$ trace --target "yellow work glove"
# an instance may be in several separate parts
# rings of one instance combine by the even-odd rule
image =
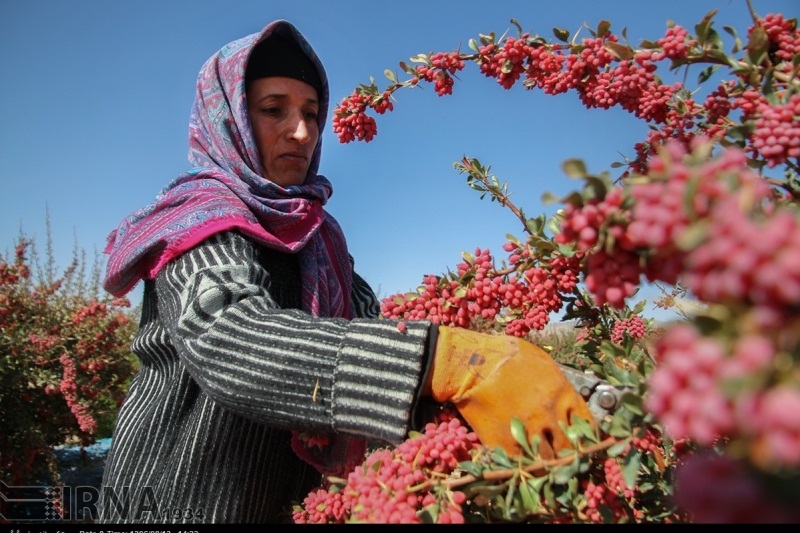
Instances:
[[[529,439],[536,434],[541,435],[540,454],[545,458],[554,458],[561,449],[573,447],[558,422],[569,425],[575,415],[595,424],[587,404],[570,383],[557,364],[545,351],[530,342],[511,336],[486,334],[455,327],[440,326],[431,368],[423,391],[439,403],[452,402],[484,444],[491,447],[500,446],[511,455],[521,454],[522,450],[511,434],[511,420],[516,417],[525,425]]]

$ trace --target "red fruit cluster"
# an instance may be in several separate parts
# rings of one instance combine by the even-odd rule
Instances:
[[[552,44],[526,33],[497,42],[483,38],[477,53],[469,55],[452,52],[436,52],[424,65],[406,71],[414,77],[405,82],[394,82],[387,90],[390,94],[402,87],[416,86],[421,80],[434,83],[437,95],[452,94],[454,81],[452,73],[463,68],[465,60],[473,60],[485,76],[493,78],[507,90],[523,77],[527,89],[538,88],[549,94],[561,94],[574,89],[585,107],[607,109],[617,105],[643,120],[655,124],[647,134],[647,141],[635,144],[636,158],[627,162],[630,172],[642,173],[648,160],[667,139],[678,139],[687,146],[695,136],[721,138],[736,130],[730,139],[773,167],[798,157],[797,104],[790,99],[793,61],[800,53],[800,39],[796,19],[787,19],[779,14],[767,14],[747,30],[756,48],[764,37],[752,34],[757,30],[764,32],[768,49],[763,64],[782,74],[781,78],[773,78],[775,101],[766,107],[749,109],[745,103],[748,93],[762,94],[761,82],[749,72],[739,69],[733,74],[739,79],[725,82],[701,106],[693,101],[691,92],[680,83],[664,84],[656,74],[657,63],[670,60],[670,69],[681,63],[719,63],[719,58],[709,51],[714,45],[691,36],[686,28],[672,24],[662,37],[638,50],[619,43],[619,38],[609,31],[569,44]],[[371,140],[375,133],[374,123],[361,117],[367,109],[344,101],[338,109],[334,119],[341,141]],[[752,120],[759,122],[743,140],[735,120],[727,119],[729,110],[738,107],[743,110],[742,123]]]
[[[679,459],[693,446],[732,451],[764,476],[800,467],[800,393],[796,369],[798,304],[800,295],[800,216],[794,204],[798,197],[796,173],[800,153],[800,95],[797,91],[797,69],[800,41],[796,20],[771,14],[754,22],[740,59],[724,56],[708,18],[696,27],[696,38],[681,26],[671,25],[661,40],[644,42],[640,51],[623,44],[604,28],[578,44],[550,44],[526,34],[499,42],[482,35],[477,55],[458,57],[475,60],[483,74],[508,89],[523,78],[525,89],[539,88],[549,95],[575,90],[585,107],[606,109],[616,105],[651,124],[645,141],[635,145],[636,159],[627,162],[628,171],[613,185],[591,176],[584,191],[570,195],[556,221],[562,224],[552,243],[541,243],[537,234],[525,245],[506,242],[510,268],[498,273],[486,251],[477,250],[475,259],[461,264],[456,275],[426,277],[418,295],[397,295],[383,302],[384,315],[394,318],[422,318],[477,329],[504,323],[506,334],[523,336],[547,323],[548,314],[561,306],[564,293],[576,289],[580,273],[593,300],[578,294],[570,300],[569,314],[582,320],[579,339],[610,339],[617,347],[601,346],[603,354],[625,350],[645,335],[645,323],[638,317],[607,321],[593,320],[605,313],[601,306],[623,307],[644,279],[671,284],[709,305],[699,322],[670,327],[655,346],[655,369],[648,377],[645,407],[676,445],[671,449]],[[729,486],[701,486],[707,498],[689,496],[681,501],[697,521],[740,521],[736,512],[723,513],[723,503],[750,498],[759,504],[746,513],[768,521],[780,517],[798,520],[797,512],[763,505],[764,488],[733,463],[710,466],[688,462],[683,479],[704,475]],[[641,520],[647,517],[634,510],[636,491],[625,486],[617,461],[609,460],[602,472],[589,472],[581,511],[593,521]],[[700,80],[720,66],[729,66],[732,79],[721,82],[703,101],[681,84],[663,84],[655,71],[660,61],[670,61],[670,71],[684,65],[707,64]],[[453,93],[450,65],[456,56],[437,54],[440,62],[412,72],[412,82],[395,84],[391,90],[425,81],[435,83],[437,95]],[[649,454],[661,473],[667,467],[659,439],[645,431],[624,453]],[[758,174],[781,165],[788,167],[783,181]],[[565,518],[553,511],[555,522]]]
[[[732,386],[745,380],[771,381],[781,356],[775,340],[763,334],[743,335],[729,347],[712,337],[703,336],[692,324],[682,324],[671,328],[658,340],[656,348],[657,367],[648,378],[649,389],[644,406],[662,422],[665,432],[675,439],[687,438],[705,446],[711,446],[721,438],[737,438],[741,440],[754,463],[766,468],[779,466],[799,467],[800,462],[800,389],[789,381],[738,394]]]
[[[462,505],[467,499],[462,492],[449,490],[441,484],[457,467],[459,462],[470,460],[472,452],[480,447],[476,434],[469,431],[455,411],[445,410],[438,414],[434,421],[426,425],[422,434],[408,439],[393,449],[380,449],[371,453],[362,464],[349,474],[344,486],[334,485],[312,491],[304,500],[302,505],[294,508],[293,517],[294,523],[368,523],[407,524],[423,522],[422,512],[426,511],[435,523],[463,523]]]
[[[800,389],[794,385],[788,383],[750,393],[739,400],[738,419],[741,433],[745,435],[751,443],[751,458],[754,463],[764,468],[787,466],[794,468],[800,467],[800,405]]]
[[[746,155],[740,150],[731,147],[715,159],[693,164],[687,161],[687,149],[682,143],[671,141],[665,145],[660,155],[651,160],[648,173],[649,181],[631,186],[630,194],[634,201],[625,235],[633,250],[646,251],[648,259],[644,272],[649,280],[676,284],[680,273],[684,284],[703,301],[725,303],[733,300],[766,305],[786,306],[799,297],[800,281],[792,265],[796,243],[792,240],[797,222],[794,215],[781,211],[769,214],[764,211],[772,193],[767,183],[749,169]],[[683,249],[681,241],[689,227],[698,220],[704,220],[706,231],[703,239],[689,251]],[[702,146],[702,139],[697,138],[692,145]]]
[[[640,260],[638,254],[625,250],[618,250],[611,252],[601,250],[587,256],[585,281],[586,289],[594,296],[596,305],[601,306],[606,304],[621,310],[625,305],[626,300],[634,295],[638,289],[643,271],[640,266]]]
[[[766,523],[787,524],[800,522],[800,512],[797,507],[796,497],[773,488],[765,487],[747,464],[734,458],[718,455],[712,451],[688,457],[675,471],[675,503],[688,514],[692,523],[705,524],[719,524],[723,523],[738,524]]]
[[[708,239],[686,254],[684,282],[687,288],[704,301],[720,303],[743,302],[756,306],[779,309],[795,307],[800,299],[800,220],[797,213],[779,209],[770,216],[756,221],[741,209],[741,196],[735,195],[718,203],[708,218]]]
[[[510,262],[516,269],[500,272],[494,266],[492,256],[488,250],[476,249],[474,257],[457,265],[457,274],[450,278],[427,275],[416,293],[391,295],[381,301],[381,311],[385,317],[398,320],[415,320],[426,319],[438,324],[468,328],[475,327],[492,329],[496,324],[504,324],[504,333],[524,338],[531,330],[542,330],[549,322],[551,312],[559,311],[563,304],[563,294],[570,293],[577,287],[581,254],[570,258],[555,256],[541,266],[529,266],[530,252],[513,243],[506,243],[505,247],[510,253]]]
[[[583,481],[584,494],[586,501],[585,513],[591,522],[598,523],[618,523],[627,518],[630,510],[629,502],[635,499],[636,491],[628,487],[623,477],[619,464],[615,458],[607,458],[603,463],[601,472],[595,474],[596,479]],[[643,511],[634,509],[634,518],[639,519],[643,518]]]
[[[765,181],[749,169],[746,157],[742,151],[731,147],[715,159],[692,165],[685,161],[686,149],[678,143],[668,143],[662,155],[653,159],[649,167],[650,182],[631,186],[630,193],[635,201],[627,231],[628,238],[635,248],[649,250],[651,261],[646,272],[649,279],[675,283],[681,270],[682,280],[695,296],[706,302],[722,303],[741,302],[753,305],[777,308],[793,307],[800,298],[800,272],[796,267],[800,258],[797,254],[800,218],[792,210],[769,207],[773,192]],[[689,226],[698,220],[704,220],[705,233],[702,240],[688,251],[683,250],[680,243]]]
[[[615,57],[606,46],[606,42],[617,42],[617,37],[609,33],[603,37],[583,39],[580,52],[568,55],[566,59],[566,70],[565,77],[568,81],[563,84],[570,88],[578,89],[580,98],[585,104],[590,100],[597,104],[589,106],[607,108],[614,105],[613,99],[607,99],[600,97],[596,99],[587,95],[595,92],[596,86],[590,80],[596,79],[601,73],[605,69],[614,61]]]
[[[685,323],[668,329],[658,342],[656,358],[658,365],[648,378],[648,391],[645,401],[646,408],[660,420],[666,433],[673,439],[688,438],[701,445],[710,446],[722,436],[733,434],[736,427],[734,401],[724,393],[719,374],[725,365],[727,357],[725,347],[716,339],[703,336],[692,326]]]
[[[458,53],[454,52],[448,53],[439,52],[432,55],[427,64],[416,66],[415,73],[417,78],[434,83],[435,91],[437,95],[442,96],[452,94],[452,88],[454,84],[453,75],[464,68],[465,64]]]
[[[78,388],[76,380],[78,374],[73,360],[68,354],[64,354],[59,358],[63,368],[63,375],[60,386],[60,390],[64,397],[70,410],[75,417],[82,432],[90,435],[94,434],[97,428],[97,423],[85,404],[80,401],[78,393]]]
[[[525,34],[519,38],[508,37],[503,45],[499,47],[494,43],[481,46],[478,51],[479,55],[477,60],[481,72],[488,77],[495,78],[503,88],[509,89],[520,79],[521,75],[526,69],[525,63],[534,49],[527,41],[529,35]]]
[[[666,35],[657,41],[656,44],[661,47],[661,51],[654,53],[652,57],[654,61],[659,61],[665,58],[672,60],[684,59],[688,54],[689,50],[697,44],[696,39],[689,38],[689,31],[679,25],[673,25],[667,29]]]
[[[632,339],[642,339],[646,334],[646,326],[642,318],[637,315],[632,316],[632,317],[615,321],[612,327],[611,336],[612,343],[621,344],[624,342],[626,336]]]
[[[374,118],[366,115],[365,110],[370,106],[369,97],[356,91],[340,103],[334,111],[333,126],[333,131],[339,138],[341,143],[348,143],[355,140],[371,141],[377,132],[377,125]],[[382,114],[386,109],[391,110],[391,103],[386,97],[376,104],[376,109],[380,109]]]
[[[748,29],[748,37],[750,37],[755,29],[759,27],[765,31],[768,40],[771,44],[772,51],[777,61],[785,62],[785,71],[790,72],[792,59],[800,54],[800,33],[797,26],[797,19],[787,19],[781,14],[768,14],[761,19],[757,20],[755,24]]]
[[[800,94],[793,94],[785,104],[774,105],[766,103],[759,104],[755,110],[755,129],[750,139],[750,148],[756,157],[761,157],[772,168],[785,163],[790,159],[800,158]]]
[[[42,462],[54,461],[52,448],[68,440],[86,445],[94,441],[100,422],[111,418],[124,397],[127,383],[135,370],[130,354],[130,343],[133,333],[129,319],[119,308],[131,305],[124,299],[99,301],[80,292],[89,285],[76,278],[78,262],[61,277],[54,279],[32,275],[27,263],[26,251],[33,241],[22,241],[17,245],[14,263],[0,262],[0,331],[0,385],[5,392],[0,397],[0,410],[4,413],[3,430],[0,434],[0,469],[11,477],[6,481],[16,483],[30,481],[31,469]]]

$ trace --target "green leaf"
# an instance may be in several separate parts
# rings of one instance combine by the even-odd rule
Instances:
[[[460,463],[459,462],[459,467],[464,471],[469,474],[478,477],[482,476],[483,471],[483,466],[475,463],[471,461],[465,461]]]
[[[491,460],[498,466],[505,468],[512,468],[512,463],[509,458],[504,449],[500,447],[495,447],[490,454]]]
[[[601,20],[598,24],[596,32],[597,32],[597,36],[602,38],[602,37],[606,35],[611,26],[610,22],[605,20]]]
[[[622,470],[623,476],[628,487],[636,487],[641,465],[641,458],[639,453],[632,453],[624,458],[624,466]]]
[[[592,425],[586,420],[580,417],[576,417],[571,425],[568,429],[568,437],[572,440],[573,438],[577,439],[582,437],[592,442],[597,442],[597,435]]]
[[[622,439],[610,447],[606,451],[607,455],[611,457],[616,457],[620,455],[625,452],[628,448],[630,444],[630,439]]]
[[[712,10],[706,14],[702,20],[695,27],[695,31],[699,41],[701,45],[705,43],[709,36],[709,32],[711,31],[712,19],[716,14],[718,10]]]
[[[742,48],[742,43],[735,28],[734,28],[725,24],[722,29],[734,38],[734,45],[731,51],[732,54],[737,54]]]
[[[761,64],[765,58],[769,47],[769,41],[765,29],[759,25],[753,28],[753,30],[750,34],[750,39],[746,47],[748,59],[755,65]]]
[[[730,59],[724,51],[718,49],[714,49],[707,52],[708,56],[723,64],[730,64]]]
[[[603,200],[604,199],[608,190],[608,184],[603,179],[593,176],[585,177],[586,184],[584,188],[584,200],[595,199]]]
[[[548,232],[553,235],[557,234],[561,230],[560,221],[557,217],[551,217],[547,222],[545,227]]]
[[[546,205],[548,205],[559,202],[559,197],[550,192],[546,192],[542,194],[541,199],[542,203]]]
[[[708,233],[708,224],[703,221],[697,221],[682,232],[677,241],[677,245],[684,250],[691,250],[695,248],[707,239]]]
[[[579,461],[576,455],[576,459],[570,463],[556,468],[552,473],[554,483],[558,485],[564,485],[574,478],[578,472]]]
[[[385,77],[391,81],[392,83],[396,83],[397,81],[393,71],[389,69],[385,69],[384,72]]]
[[[613,414],[608,430],[608,434],[614,437],[624,439],[630,437],[631,431],[631,427],[630,422],[624,412],[618,411]]]
[[[568,177],[573,178],[581,179],[586,177],[588,173],[584,162],[580,159],[569,159],[562,164],[562,168],[565,173]]]
[[[721,65],[711,65],[705,69],[701,71],[701,72],[698,76],[698,83],[704,83],[709,80],[712,76],[714,72],[721,68]]]
[[[505,493],[505,487],[496,483],[487,481],[478,482],[472,483],[465,487],[464,491],[468,496],[481,495],[490,499]]]
[[[633,59],[634,55],[633,51],[630,46],[624,45],[615,42],[609,41],[604,42],[604,47],[615,56],[618,60],[628,60]]]
[[[534,218],[529,218],[526,222],[526,227],[531,230],[532,233],[536,235],[541,235],[542,230],[545,224],[545,214],[541,214]]]
[[[561,28],[554,27],[553,29],[553,33],[556,38],[561,41],[566,43],[569,42],[569,31]]]
[[[722,52],[723,48],[723,43],[721,37],[717,31],[712,28],[709,31],[707,41],[707,46],[710,46],[713,50]],[[723,61],[727,62],[727,56],[723,53],[724,58]]]
[[[547,507],[554,507],[556,502],[556,496],[554,492],[552,483],[547,483],[543,485],[543,490],[539,493],[544,496]]]
[[[631,393],[623,393],[620,399],[622,404],[630,411],[635,414],[640,416],[644,415],[644,410],[643,399],[639,395]]]
[[[777,92],[775,90],[774,77],[774,73],[771,68],[766,74],[761,85],[762,87],[762,91],[766,99],[771,105],[776,106],[781,104],[781,102]]]
[[[578,477],[573,477],[565,484],[565,488],[560,493],[556,499],[560,507],[571,508],[573,507],[573,502],[578,492]]]
[[[580,192],[575,191],[571,191],[568,195],[561,198],[560,203],[571,204],[577,207],[583,206],[584,202],[583,197]]]
[[[516,417],[512,417],[511,424],[511,434],[514,439],[523,449],[527,454],[532,456],[533,454],[528,441],[527,431],[523,422]]]
[[[519,487],[519,491],[524,508],[526,512],[531,514],[537,512],[540,506],[537,492],[531,482],[533,479],[522,479]]]

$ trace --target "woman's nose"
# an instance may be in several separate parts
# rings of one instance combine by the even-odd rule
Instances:
[[[291,133],[291,137],[301,143],[307,142],[310,138],[309,128],[304,119],[304,117],[300,117],[295,120],[295,125]]]

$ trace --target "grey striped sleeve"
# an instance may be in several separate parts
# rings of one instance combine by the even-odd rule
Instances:
[[[279,308],[267,290],[271,281],[267,272],[256,260],[253,244],[237,233],[217,235],[169,264],[158,277],[159,311],[182,361],[204,392],[221,405],[244,416],[278,427],[297,429],[334,430],[390,442],[399,442],[406,437],[412,403],[416,396],[430,323],[410,322],[402,333],[395,322],[382,319],[315,318],[302,311]],[[367,316],[376,312],[377,302],[362,297],[360,315]],[[365,282],[358,277],[354,292],[369,290]]]
[[[367,282],[356,273],[354,271],[353,278],[353,288],[351,292],[352,298],[352,305],[355,316],[365,318],[377,318],[380,314],[380,304],[374,292]]]

